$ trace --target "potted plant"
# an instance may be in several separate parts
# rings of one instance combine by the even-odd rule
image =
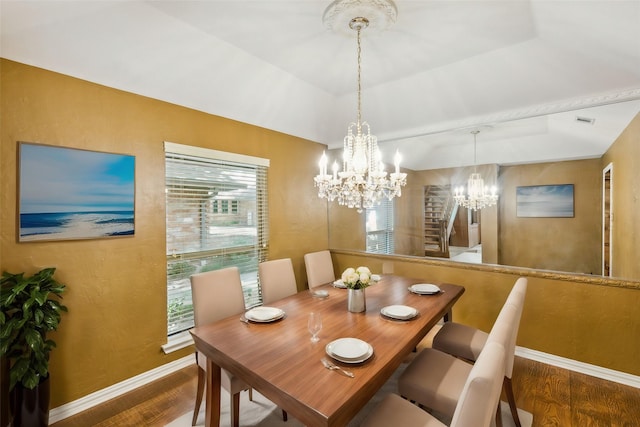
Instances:
[[[66,286],[53,278],[55,268],[46,268],[29,277],[22,273],[15,274],[3,272],[0,282],[0,356],[6,357],[9,363],[9,387],[11,394],[13,425],[48,426],[49,402],[49,356],[52,349],[56,347],[56,343],[47,337],[48,332],[57,330],[61,317],[61,312],[68,309],[58,301]]]

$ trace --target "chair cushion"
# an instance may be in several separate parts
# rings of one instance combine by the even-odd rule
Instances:
[[[488,337],[488,333],[466,325],[447,321],[434,337],[432,347],[443,352],[472,361],[476,361],[485,345]]]
[[[426,348],[417,355],[400,376],[398,380],[398,389],[401,396],[436,411],[449,419],[453,416],[456,406],[473,365],[458,358],[434,349]]]
[[[388,394],[367,417],[361,425],[364,427],[387,427],[391,426],[424,427],[447,427],[425,411],[401,397],[394,394]]]

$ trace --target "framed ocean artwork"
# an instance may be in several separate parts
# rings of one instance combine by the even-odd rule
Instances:
[[[560,185],[547,185],[525,186],[517,187],[516,192],[516,207],[517,217],[540,217],[569,218],[574,217],[574,184],[562,184]]]
[[[24,142],[19,142],[19,185],[18,242],[108,238],[134,235],[135,177],[135,157],[131,155],[116,154]]]

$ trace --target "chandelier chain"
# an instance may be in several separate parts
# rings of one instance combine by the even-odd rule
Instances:
[[[361,28],[359,25],[357,28],[357,118],[358,134],[361,130]]]
[[[477,130],[474,130],[471,132],[474,136],[474,172],[478,171],[477,170],[477,134],[481,131]]]

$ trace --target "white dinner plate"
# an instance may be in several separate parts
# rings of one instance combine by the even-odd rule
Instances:
[[[341,288],[345,289],[347,288],[342,279],[339,279],[333,282],[333,286],[337,288]]]
[[[416,316],[418,312],[415,308],[403,305],[391,305],[382,308],[381,313],[385,316],[396,319],[403,320],[407,320],[412,318]]]
[[[313,291],[312,289],[311,293],[313,297],[320,298],[325,298],[329,296],[329,292],[326,290],[317,290]]]
[[[359,363],[364,361],[371,357],[373,353],[373,349],[371,345],[363,341],[356,338],[340,338],[329,343],[325,348],[326,353],[337,360],[346,363]]]
[[[372,274],[371,277],[372,280],[376,281],[376,282],[381,280],[381,276],[378,274]]]
[[[414,293],[425,295],[436,294],[440,292],[441,292],[441,290],[437,285],[431,284],[415,284],[411,286],[410,285],[409,290]]]
[[[282,318],[286,314],[283,310],[274,307],[260,306],[261,307],[256,307],[246,312],[245,316],[248,320],[256,322],[271,322]]]

